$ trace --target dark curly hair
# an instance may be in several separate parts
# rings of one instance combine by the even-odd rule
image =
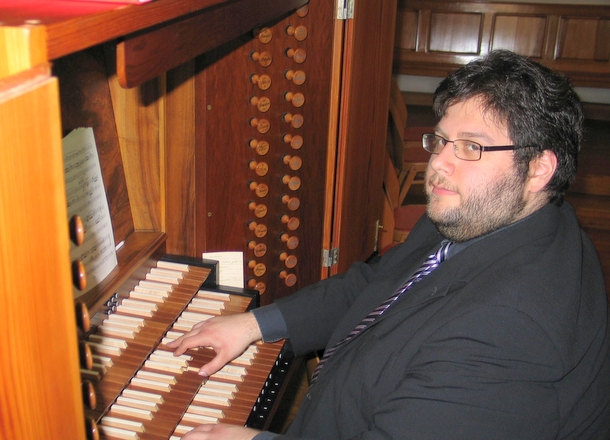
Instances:
[[[527,147],[515,150],[515,163],[522,176],[526,175],[531,160],[546,150],[553,151],[558,160],[557,170],[546,188],[552,203],[560,204],[577,171],[577,158],[583,133],[584,116],[580,100],[572,88],[567,77],[525,57],[506,50],[496,50],[481,58],[477,59],[458,69],[441,82],[435,91],[433,107],[436,116],[440,121],[449,106],[473,98],[481,99],[485,109],[500,122],[506,124],[509,136],[515,145]]]

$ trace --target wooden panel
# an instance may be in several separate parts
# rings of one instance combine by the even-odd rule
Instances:
[[[166,182],[165,205],[165,212],[167,240],[167,249],[169,253],[197,257],[196,236],[197,232],[196,221],[196,204],[204,201],[199,199],[196,190],[196,177],[200,174],[205,175],[205,168],[196,166],[196,146],[195,141],[196,131],[204,129],[205,119],[205,113],[197,114],[195,105],[197,89],[195,83],[195,62],[191,61],[168,72],[167,77],[167,94],[165,108],[165,122],[166,132],[164,159],[166,166],[163,175]]]
[[[394,56],[394,73],[433,76],[445,76],[458,67],[494,49],[509,49],[569,75],[575,86],[610,87],[610,6],[592,5],[587,6],[519,3],[473,2],[450,2],[442,0],[399,0],[398,22]],[[413,35],[417,35],[417,43],[413,45]]]
[[[546,19],[542,17],[498,14],[495,18],[495,22],[491,49],[507,49],[523,55],[538,58],[542,58],[544,51],[544,41],[546,26]]]
[[[57,80],[36,74],[31,78],[22,80],[17,88],[6,88],[0,81],[0,144],[0,213],[0,295],[2,302],[0,313],[0,362],[2,366],[0,412],[2,419],[0,426],[0,439],[80,439],[84,437],[84,416],[81,404],[75,319],[73,309],[66,206],[58,99]],[[66,414],[70,415],[70,423],[66,423]]]
[[[327,56],[332,52],[332,3],[316,0],[309,3],[306,15],[293,14],[267,28],[272,38],[268,41],[258,34],[244,36],[231,44],[198,59],[197,114],[205,120],[205,127],[197,127],[197,238],[199,251],[243,250],[246,265],[251,261],[259,267],[245,269],[245,278],[265,286],[261,301],[264,305],[320,278],[324,213],[326,163],[331,75]],[[305,82],[299,85],[286,77],[286,71],[300,71],[305,75]],[[307,30],[306,38],[300,41],[285,31],[290,26]],[[254,75],[268,75],[270,87],[264,90],[252,81]],[[300,107],[286,99],[286,92],[303,94],[304,102]],[[252,59],[252,53],[270,55],[271,63],[267,67]],[[252,118],[269,121],[269,129],[264,133],[251,124]],[[303,126],[295,127],[284,119],[285,114],[302,116]],[[267,234],[259,237],[248,227],[252,222],[266,226]],[[282,216],[299,219],[298,228],[291,230],[282,220]],[[301,179],[300,187],[291,187],[281,181],[284,176]],[[267,213],[258,218],[248,203],[265,206]],[[286,142],[285,135],[302,137],[303,143],[294,147]],[[251,141],[268,142],[268,151],[258,150],[250,145]],[[253,104],[252,98],[269,99],[270,107],[264,108]],[[298,262],[295,267],[288,267],[281,258],[282,252]],[[294,285],[287,285],[278,275],[281,271],[295,279]],[[286,156],[302,161],[302,166],[293,170]],[[267,185],[268,193],[258,193],[248,185]],[[304,51],[305,57],[285,55],[288,49]],[[263,163],[269,168],[266,173],[258,172],[253,167]],[[255,252],[248,244],[267,247],[265,252]],[[298,207],[282,202],[283,195],[293,202],[299,201]],[[290,245],[281,240],[282,233],[291,238]]]
[[[460,54],[476,54],[480,53],[480,47],[482,23],[483,18],[481,14],[473,13],[468,14],[462,13],[450,13],[452,14],[432,12],[431,17],[431,26],[429,40],[429,52],[446,52]]]

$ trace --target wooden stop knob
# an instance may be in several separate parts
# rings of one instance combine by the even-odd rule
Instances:
[[[286,272],[288,271],[283,270],[279,272],[279,275],[280,279],[284,280],[285,285],[289,287],[291,287],[295,285],[297,281],[297,278],[295,274],[290,274]]]
[[[71,240],[78,246],[83,245],[85,237],[84,225],[80,216],[74,214],[69,222],[69,232]]]
[[[72,264],[72,276],[74,285],[77,289],[82,291],[86,288],[87,284],[86,272],[84,264],[79,260],[75,260]]]

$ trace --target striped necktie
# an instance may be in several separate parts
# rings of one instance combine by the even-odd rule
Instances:
[[[414,284],[429,274],[435,269],[446,259],[451,242],[445,242],[437,251],[430,255],[412,276],[386,300],[370,313],[344,338],[335,345],[326,351],[317,366],[312,375],[311,382],[313,384],[324,364],[333,353],[340,347],[352,340],[360,334],[373,322],[381,315]]]

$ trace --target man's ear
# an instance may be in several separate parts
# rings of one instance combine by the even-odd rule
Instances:
[[[545,188],[554,175],[556,170],[558,161],[555,153],[550,150],[544,150],[540,155],[531,160],[529,165],[528,180],[526,186],[527,190],[533,193],[537,193],[545,189]]]

